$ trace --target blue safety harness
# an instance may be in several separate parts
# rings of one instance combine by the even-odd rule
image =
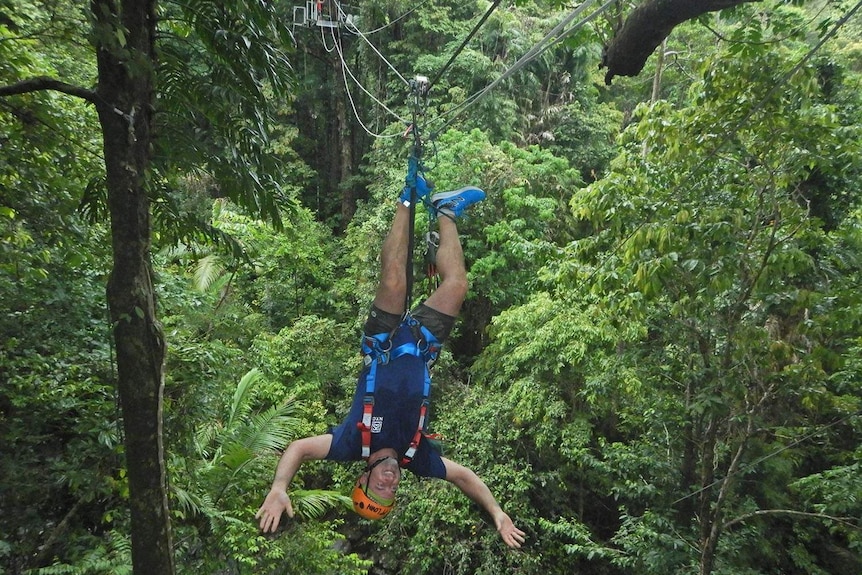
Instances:
[[[400,465],[405,468],[412,460],[423,436],[428,409],[430,405],[430,394],[431,382],[430,369],[439,354],[441,345],[433,334],[423,326],[408,312],[397,327],[391,332],[362,336],[362,348],[363,360],[368,369],[365,379],[365,394],[363,402],[363,415],[357,426],[361,432],[362,446],[362,459],[369,459],[371,447],[371,427],[378,366],[385,365],[400,357],[408,355],[422,358],[425,364],[423,398],[419,413],[417,429],[409,446],[401,458]],[[411,331],[413,338],[393,348],[393,334],[403,326],[407,326]]]

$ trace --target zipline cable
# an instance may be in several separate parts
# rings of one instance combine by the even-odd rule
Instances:
[[[548,46],[542,46],[552,38],[562,38],[577,30],[585,24],[607,10],[613,4],[615,0],[608,0],[604,5],[569,29],[561,33],[562,29],[586,8],[594,0],[590,0],[578,7],[537,43],[514,64],[506,70],[496,79],[483,89],[467,98],[464,102],[441,114],[439,118],[449,115],[453,115],[451,119],[434,132],[435,136],[454,122],[455,118],[464,112],[499,84],[510,77],[516,72],[531,62],[546,50]]]
[[[495,0],[489,8],[456,50],[454,52],[446,63],[428,83],[428,89],[434,86],[437,82],[448,69],[467,44],[478,31],[496,8],[500,4],[501,0]]]
[[[349,21],[346,14],[341,7],[340,3],[336,3],[339,13],[344,19],[346,26],[351,32],[355,33],[363,39],[366,43],[397,76],[405,85],[409,86],[410,82],[387,60],[367,37],[364,33],[357,28],[353,23]]]
[[[341,66],[343,71],[342,76],[344,82],[345,90],[355,118],[364,131],[372,137],[379,138],[397,137],[401,134],[392,134],[386,135],[376,133],[369,129],[360,117],[350,89],[347,80],[347,74],[355,82],[357,86],[377,104],[403,124],[407,125],[408,122],[389,108],[369,91],[362,84],[353,73],[345,59],[340,41],[340,37],[337,38],[333,29],[332,34],[335,45],[340,61]]]
[[[600,7],[566,31],[561,32],[574,18],[580,15],[595,0],[589,0],[579,6],[556,26],[502,74],[483,89],[467,98],[464,102],[439,115],[437,120],[449,115],[453,116],[432,133],[431,139],[435,139],[442,131],[453,123],[457,117],[465,112],[468,108],[476,103],[495,87],[534,60],[549,47],[548,43],[553,39],[560,39],[574,32],[590,21],[603,13],[615,4],[616,0],[608,0]]]

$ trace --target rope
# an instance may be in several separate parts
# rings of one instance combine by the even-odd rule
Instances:
[[[344,56],[339,35],[337,38],[336,33],[332,28],[331,33],[342,67],[359,88],[379,106],[403,125],[409,125],[408,121],[392,110],[368,90],[353,73]],[[362,38],[371,49],[397,76],[402,82],[409,86],[412,85],[369,40],[366,36],[347,16],[340,4],[336,1],[335,5],[348,30]],[[359,115],[356,104],[348,85],[346,75],[342,74],[346,93],[350,102],[353,114],[358,123],[367,134],[375,138],[390,138],[399,137],[401,134],[383,134],[372,131],[362,120]],[[326,43],[324,38],[323,45],[326,50]]]
[[[428,84],[426,78],[418,77],[411,84],[413,100],[412,121],[412,127],[413,143],[408,161],[408,170],[406,182],[410,189],[410,195],[407,260],[405,267],[406,280],[405,299],[405,314],[409,312],[413,297],[414,276],[413,269],[413,253],[415,249],[415,218],[417,198],[416,183],[417,176],[422,170],[421,159],[423,152],[420,129],[418,125],[418,117],[422,114],[427,103]]]
[[[408,172],[407,181],[411,191],[410,198],[408,236],[408,245],[405,269],[406,278],[405,301],[405,314],[408,313],[411,307],[414,281],[413,264],[413,254],[415,247],[415,225],[416,201],[417,197],[416,190],[416,176],[419,169],[421,150],[415,143],[412,148],[411,155],[408,161]]]
[[[320,30],[321,42],[325,52],[330,53],[334,51],[335,47],[331,47],[327,46],[325,33],[323,27],[321,27]]]
[[[362,31],[361,31],[348,19],[346,14],[341,7],[340,3],[336,3],[340,14],[344,17],[345,24],[349,31],[355,33],[363,39],[368,45],[398,77],[402,82],[409,86],[410,82],[403,77],[399,72],[380,52],[366,36]]]

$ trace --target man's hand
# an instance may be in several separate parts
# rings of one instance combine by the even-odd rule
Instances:
[[[482,506],[493,518],[498,532],[503,540],[510,548],[519,549],[525,540],[525,533],[516,527],[509,516],[504,512],[496,501],[486,484],[471,470],[444,457],[442,460],[446,469],[446,480],[456,485],[468,497]]]
[[[283,513],[287,513],[288,516],[292,518],[294,514],[291,501],[286,491],[276,489],[272,489],[268,494],[265,500],[255,516],[255,518],[260,520],[260,528],[264,533],[269,532],[275,532],[279,525]]]
[[[517,549],[525,542],[525,533],[514,525],[510,517],[504,512],[501,511],[494,517],[497,530],[503,540],[510,548]]]
[[[326,457],[331,445],[332,437],[331,433],[304,438],[294,441],[289,445],[282,455],[277,466],[271,489],[255,517],[260,520],[260,529],[264,532],[275,532],[281,520],[282,514],[286,512],[289,517],[293,517],[294,513],[291,501],[287,493],[288,486],[303,462],[312,459],[322,459]]]

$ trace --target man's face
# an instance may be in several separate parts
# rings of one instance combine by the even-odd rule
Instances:
[[[400,481],[401,474],[399,465],[395,459],[390,457],[374,466],[370,473],[363,475],[367,490],[373,492],[376,497],[390,502],[395,499],[397,488]]]

